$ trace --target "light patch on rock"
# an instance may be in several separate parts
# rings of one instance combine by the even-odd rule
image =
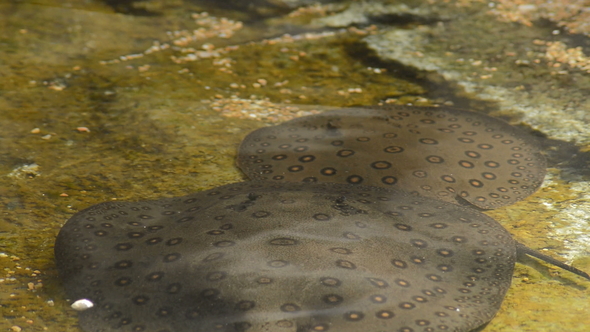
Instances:
[[[31,163],[33,164],[27,164],[20,166],[17,167],[7,175],[8,177],[17,178],[33,178],[42,174],[39,171],[40,166],[35,163]]]
[[[568,249],[565,257],[569,263],[576,258],[584,255],[590,251],[590,234],[587,232],[590,225],[590,181],[581,181],[572,185],[572,191],[580,193],[575,199],[561,202],[561,207],[555,218],[564,221],[563,226],[557,226],[551,231],[556,237],[563,238],[564,247]]]

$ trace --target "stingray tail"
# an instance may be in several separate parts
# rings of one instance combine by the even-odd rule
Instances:
[[[570,265],[564,263],[556,259],[549,256],[543,254],[520,243],[516,241],[516,248],[518,254],[525,254],[534,257],[543,261],[561,268],[567,271],[571,272],[588,280],[590,280],[590,276],[589,274]]]

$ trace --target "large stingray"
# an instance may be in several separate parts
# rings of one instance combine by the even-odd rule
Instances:
[[[238,165],[251,179],[301,182],[334,182],[399,188],[422,195],[456,203],[463,200],[483,209],[490,209],[511,204],[532,194],[542,183],[546,170],[544,157],[540,153],[534,138],[503,121],[478,113],[443,107],[390,106],[372,109],[366,108],[346,108],[294,119],[275,126],[258,129],[247,136],[239,148]]]
[[[142,202],[106,202],[79,212],[69,220],[59,233],[55,247],[56,260],[66,290],[72,300],[85,300],[94,306],[80,313],[80,323],[85,331],[151,331],[155,332],[238,331],[336,331],[340,332],[419,331],[469,331],[488,322],[496,313],[510,284],[516,255],[516,244],[508,232],[493,219],[472,209],[432,199],[417,197],[398,191],[370,187],[328,183],[316,184],[255,181],[229,185],[182,197]]]

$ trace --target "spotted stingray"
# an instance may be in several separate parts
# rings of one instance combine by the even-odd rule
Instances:
[[[336,110],[299,118],[275,126],[258,129],[246,136],[239,149],[237,164],[251,179],[301,182],[331,182],[393,187],[454,203],[466,201],[482,209],[490,209],[511,204],[528,196],[538,189],[542,182],[546,171],[546,164],[534,138],[503,121],[478,113],[443,107],[390,106],[371,109],[367,108],[352,108]]]
[[[307,331],[369,332],[392,331],[469,331],[488,322],[498,310],[511,281],[517,245],[508,232],[493,219],[471,208],[382,188],[326,183],[313,184],[263,181],[253,181],[228,185],[182,197],[140,202],[105,202],[79,212],[68,221],[59,233],[55,246],[57,264],[69,297],[78,302],[85,300],[87,310],[80,312],[80,325],[88,332],[111,331],[140,332],[254,331],[300,332]]]

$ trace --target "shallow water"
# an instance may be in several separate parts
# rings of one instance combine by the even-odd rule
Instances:
[[[20,331],[78,331],[75,314],[61,289],[53,260],[53,241],[62,224],[76,211],[106,200],[138,200],[177,196],[245,179],[235,165],[236,148],[243,137],[255,128],[333,107],[376,104],[380,102],[424,104],[445,103],[499,114],[517,125],[522,115],[498,109],[495,98],[483,99],[429,75],[396,63],[379,60],[361,41],[370,34],[378,34],[382,26],[361,25],[343,30],[305,24],[340,7],[315,7],[289,15],[288,11],[262,10],[256,13],[215,8],[186,1],[143,3],[143,8],[117,8],[122,14],[102,2],[73,1],[66,4],[49,1],[0,5],[0,158],[0,199],[3,209],[0,224],[0,295],[1,329]],[[589,204],[585,138],[577,144],[556,142],[547,143],[551,166],[543,188],[525,201],[489,213],[521,241],[590,272],[587,238]],[[517,266],[512,287],[498,315],[483,331],[585,331],[589,303],[588,281],[530,260]],[[196,40],[184,44],[182,31],[202,28]],[[575,88],[577,84],[560,75],[560,89]],[[534,76],[526,69],[527,89],[535,93]],[[533,124],[543,133],[553,133],[550,124]],[[545,71],[539,66],[539,86],[546,85]],[[527,37],[534,36],[542,29],[524,27]],[[399,26],[413,30],[418,24],[412,21]],[[432,57],[442,57],[445,51],[430,50]],[[585,75],[575,72],[569,78],[587,79]]]

